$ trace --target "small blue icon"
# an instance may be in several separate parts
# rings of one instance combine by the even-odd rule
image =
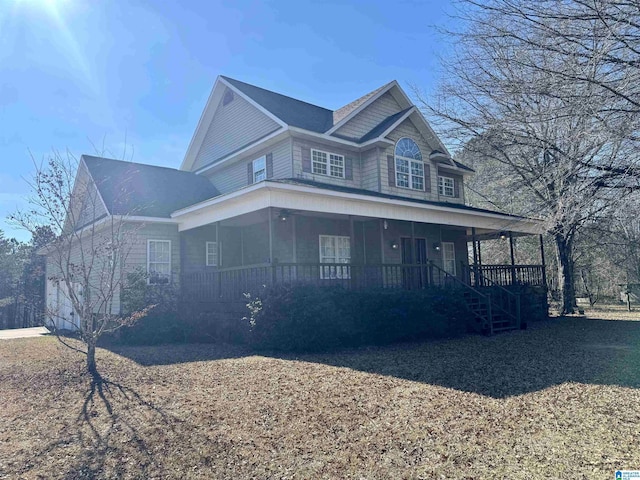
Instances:
[[[615,479],[618,480],[622,480],[622,472],[620,471],[616,471],[615,475]]]

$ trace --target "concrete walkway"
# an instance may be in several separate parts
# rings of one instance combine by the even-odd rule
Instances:
[[[48,334],[50,333],[48,329],[44,327],[31,327],[33,328],[10,329],[0,330],[0,340],[4,340],[22,338],[36,337]]]

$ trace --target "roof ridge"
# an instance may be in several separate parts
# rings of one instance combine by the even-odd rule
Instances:
[[[296,101],[302,103],[318,108],[319,108],[329,111],[327,112],[331,112],[334,110],[312,103],[287,95],[271,90],[252,84],[236,79],[222,75],[219,76],[226,80],[230,80],[236,82],[255,88],[274,94]]]
[[[86,154],[82,154],[81,157],[86,158],[90,158],[98,160],[105,160],[115,162],[141,166],[145,167],[149,167],[159,169],[164,169],[178,172],[189,173],[194,173],[192,172],[185,171],[177,168],[158,165],[136,162],[125,160],[111,158]]]

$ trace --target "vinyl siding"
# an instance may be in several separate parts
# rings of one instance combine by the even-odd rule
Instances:
[[[280,125],[235,93],[234,100],[223,106],[223,97],[217,107],[213,118],[205,136],[203,143],[196,157],[193,168],[195,170],[212,163],[226,155],[239,149],[259,139],[280,128]]]
[[[291,156],[291,138],[282,141],[251,156],[240,159],[208,176],[209,179],[222,195],[231,192],[248,185],[247,167],[247,163],[261,156],[272,153],[273,157],[273,178],[290,178],[293,176]]]
[[[297,178],[302,178],[328,184],[361,188],[362,182],[360,153],[350,151],[305,140],[298,139],[294,139],[293,144],[293,176]],[[353,179],[340,178],[327,175],[314,174],[309,172],[303,172],[302,161],[302,149],[314,149],[345,156],[343,157],[352,159]]]
[[[370,131],[388,117],[402,110],[400,106],[388,91],[358,114],[335,132],[336,135],[352,138],[360,138]]]
[[[361,188],[374,191],[380,191],[379,186],[380,186],[378,174],[378,148],[374,148],[361,153],[362,163],[361,161],[362,169]]]
[[[458,186],[458,191],[459,195],[455,197],[440,196],[436,186],[435,194],[438,194],[438,200],[440,201],[454,203],[459,203],[463,204],[465,196],[464,190],[464,185],[463,176],[459,174],[450,172],[445,169],[438,169],[435,181],[437,186],[437,176],[441,175],[453,178]]]

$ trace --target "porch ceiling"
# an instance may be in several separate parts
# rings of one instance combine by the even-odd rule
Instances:
[[[265,181],[234,192],[211,199],[175,212],[171,216],[178,222],[180,231],[184,231],[258,211],[270,207],[295,211],[315,212],[316,214],[349,215],[354,217],[391,219],[471,228],[475,227],[481,233],[509,231],[527,234],[540,233],[543,229],[543,221],[453,205],[435,205],[400,199],[386,198],[358,193],[349,193],[308,186]]]

